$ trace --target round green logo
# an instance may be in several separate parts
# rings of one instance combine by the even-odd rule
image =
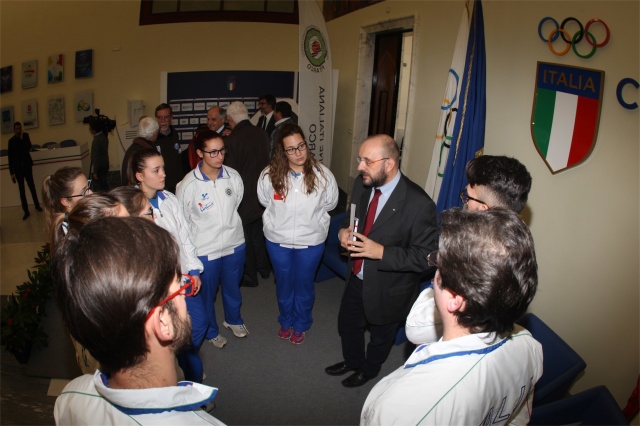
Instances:
[[[319,67],[323,65],[326,59],[327,53],[327,46],[324,38],[321,32],[315,27],[309,27],[305,35],[303,49],[306,57],[311,64],[316,67]]]

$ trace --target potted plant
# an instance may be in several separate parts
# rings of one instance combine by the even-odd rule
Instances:
[[[46,244],[37,252],[36,263],[32,270],[27,270],[29,280],[18,286],[15,292],[8,297],[7,303],[3,308],[1,314],[1,338],[6,350],[10,352],[22,363],[27,363],[32,346],[47,346],[47,335],[40,326],[41,318],[45,313],[45,304],[52,292],[53,288],[50,270],[50,245]]]

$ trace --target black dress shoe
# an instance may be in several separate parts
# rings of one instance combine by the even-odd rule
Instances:
[[[30,213],[29,212],[25,212],[25,213],[22,218],[23,221],[30,217]]]
[[[339,376],[343,375],[348,372],[357,370],[358,369],[347,366],[346,362],[344,361],[343,361],[326,368],[325,369],[326,374],[333,376]]]
[[[247,280],[243,280],[240,285],[242,287],[256,287],[260,284],[256,281],[257,282],[251,282]]]
[[[371,378],[366,377],[362,371],[358,371],[353,374],[341,382],[344,387],[350,388],[359,387],[367,383]]]
[[[210,414],[211,414],[215,411],[216,407],[216,404],[212,401],[211,401],[206,404],[201,406],[200,408]]]
[[[37,206],[35,206],[35,208],[38,212],[42,212],[43,210],[39,205]]]
[[[264,279],[268,279],[270,277],[271,271],[266,271],[264,272],[259,272],[260,276]]]

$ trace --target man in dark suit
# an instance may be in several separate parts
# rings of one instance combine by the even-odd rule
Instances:
[[[258,285],[257,272],[264,278],[269,276],[271,268],[268,258],[263,230],[262,216],[264,209],[258,200],[257,191],[257,183],[261,172],[269,163],[268,149],[269,145],[268,137],[265,131],[251,124],[249,120],[247,109],[242,102],[232,102],[227,109],[227,119],[232,131],[224,140],[228,152],[225,158],[225,165],[237,170],[242,178],[244,186],[244,195],[241,203],[238,208],[238,212],[242,220],[246,246],[246,257],[244,277],[240,285],[248,287],[254,287]]]
[[[350,272],[346,282],[346,289],[341,303],[338,322],[344,360],[325,369],[326,374],[337,376],[350,372],[355,372],[341,383],[346,387],[359,387],[377,376],[394,343],[397,330],[403,323],[418,293],[421,272],[429,268],[427,254],[437,249],[436,205],[421,188],[399,172],[400,153],[396,142],[388,135],[374,135],[365,140],[359,149],[358,164],[360,175],[355,181],[351,200],[356,206],[356,217],[360,220],[356,231],[346,222],[338,233],[341,245],[350,252],[348,267]],[[370,340],[365,349],[365,332],[368,328],[370,332]]]
[[[271,134],[275,128],[275,124],[276,120],[274,116],[274,111],[276,107],[276,99],[274,95],[268,94],[264,94],[259,97],[258,107],[262,114],[258,121],[257,127],[261,128],[266,131],[269,136],[271,136]]]
[[[276,120],[274,129],[270,136],[269,157],[270,159],[273,155],[274,149],[281,129],[285,124],[289,123],[293,123],[292,117],[292,110],[291,105],[285,101],[281,101],[276,103],[276,107],[274,111],[274,116]]]
[[[21,122],[14,122],[14,129],[15,135],[10,138],[8,145],[8,156],[10,175],[13,183],[17,182],[22,206],[24,214],[22,219],[25,220],[30,216],[25,192],[24,181],[26,181],[31,193],[34,204],[37,211],[41,212],[42,210],[39,203],[33,177],[32,168],[33,162],[30,153],[32,145],[28,133],[23,133]]]
[[[207,125],[210,130],[214,131],[223,137],[227,136],[231,133],[231,129],[227,125],[227,115],[226,110],[222,107],[218,106],[214,106],[208,110],[207,115]]]
[[[171,106],[163,102],[155,108],[155,116],[159,126],[159,131],[155,143],[163,157],[166,176],[165,185],[165,189],[171,193],[175,193],[176,185],[183,179],[186,172],[183,168],[181,156],[181,147],[178,132],[171,124],[173,118]]]

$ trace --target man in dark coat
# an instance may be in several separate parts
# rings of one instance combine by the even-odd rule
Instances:
[[[258,286],[257,271],[265,278],[269,276],[271,267],[268,258],[263,230],[262,216],[264,209],[257,199],[257,183],[261,172],[269,162],[268,148],[269,144],[267,133],[263,130],[251,124],[246,107],[240,102],[233,102],[227,109],[227,119],[232,130],[231,134],[224,139],[228,152],[225,158],[225,164],[239,172],[244,184],[244,195],[238,211],[242,220],[246,246],[246,259],[244,276],[241,286],[253,287]]]
[[[13,183],[17,182],[22,206],[24,214],[22,219],[25,220],[30,216],[25,192],[24,181],[26,180],[28,186],[31,193],[32,199],[36,210],[42,212],[38,199],[33,177],[32,168],[33,162],[30,153],[32,145],[28,133],[22,132],[22,124],[19,122],[14,122],[14,129],[15,134],[9,141],[8,147],[9,167],[11,178]]]
[[[163,103],[156,107],[155,116],[159,125],[159,131],[156,143],[164,160],[166,177],[165,184],[165,189],[171,193],[175,193],[176,185],[183,179],[186,172],[183,168],[181,156],[180,138],[176,129],[171,125],[172,119],[172,110],[170,105]]]
[[[135,180],[132,175],[131,177],[130,164],[134,154],[139,151],[146,148],[157,149],[155,143],[158,136],[159,125],[156,119],[149,117],[143,117],[138,124],[138,137],[135,138],[127,150],[124,156],[121,169],[121,177],[123,185],[131,185],[135,184]]]

